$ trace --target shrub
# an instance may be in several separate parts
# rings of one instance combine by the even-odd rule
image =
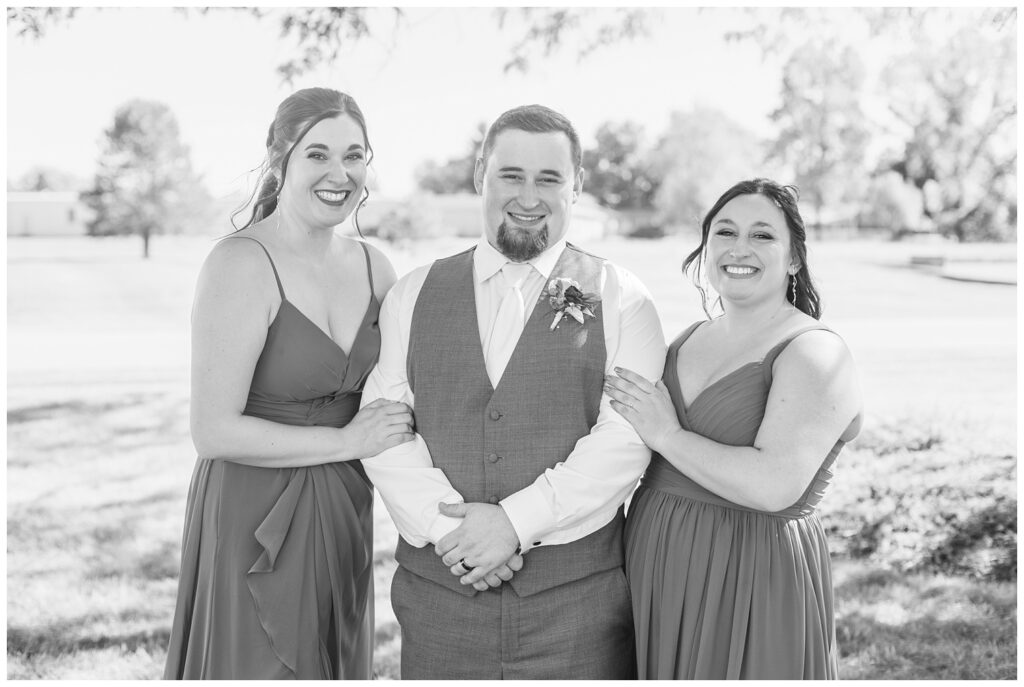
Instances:
[[[642,223],[632,228],[626,235],[631,238],[652,239],[662,238],[667,234],[664,225],[653,223]]]
[[[850,450],[838,458],[834,490],[822,502],[822,518],[830,533],[830,541],[835,555],[867,559],[900,571],[941,571],[994,580],[1016,580],[1016,457],[991,450],[962,428],[892,423],[868,429]]]

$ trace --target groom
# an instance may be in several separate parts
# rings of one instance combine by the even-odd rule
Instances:
[[[474,248],[413,271],[397,283],[383,303],[380,319],[382,342],[380,358],[363,391],[364,405],[379,397],[403,400],[415,408],[417,439],[362,462],[401,532],[391,598],[402,632],[402,679],[627,679],[635,676],[632,614],[623,571],[623,505],[649,461],[649,451],[603,394],[604,378],[616,367],[631,368],[651,380],[661,377],[666,345],[650,295],[634,275],[565,242],[573,208],[582,190],[581,146],[575,129],[563,115],[535,104],[505,112],[489,128],[475,167],[474,183],[483,200],[483,236]]]

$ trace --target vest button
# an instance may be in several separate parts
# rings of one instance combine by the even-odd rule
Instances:
[[[500,458],[499,456],[493,453],[489,453],[487,457],[488,462],[492,463],[496,463]]]
[[[502,415],[498,410],[494,409],[492,409],[489,413],[490,420],[491,419],[496,421],[502,417]]]
[[[494,504],[498,504],[499,500],[497,496],[490,496],[488,499],[489,503]]]

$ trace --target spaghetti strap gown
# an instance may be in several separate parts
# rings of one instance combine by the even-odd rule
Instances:
[[[797,502],[780,512],[762,512],[741,506],[715,494],[685,476],[656,453],[632,501],[625,528],[626,564],[633,605],[639,678],[650,679],[836,679],[838,674],[830,559],[825,534],[815,510],[833,476],[832,467],[839,451],[859,430],[859,417],[836,443]],[[735,446],[752,446],[763,417],[772,381],[772,364],[791,339],[820,325],[800,330],[771,349],[763,360],[744,365],[711,384],[685,408],[676,371],[680,346],[699,324],[692,325],[669,346],[663,380],[669,391],[682,427],[717,442]]]
[[[373,611],[372,570],[372,488],[358,460],[286,469],[256,467],[198,457],[188,494],[177,602],[170,637],[164,679],[370,679],[372,672]],[[369,252],[365,254],[371,294],[361,325],[348,354],[287,299],[275,266],[267,251],[281,295],[281,306],[268,330],[264,348],[256,364],[244,414],[288,425],[343,427],[357,414],[362,386],[379,356],[378,301],[374,294]]]

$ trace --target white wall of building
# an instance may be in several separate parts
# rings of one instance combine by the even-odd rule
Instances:
[[[44,191],[16,192],[8,191],[7,196],[7,236],[82,236],[87,234],[86,224],[92,218],[92,211],[80,201],[77,192]]]

